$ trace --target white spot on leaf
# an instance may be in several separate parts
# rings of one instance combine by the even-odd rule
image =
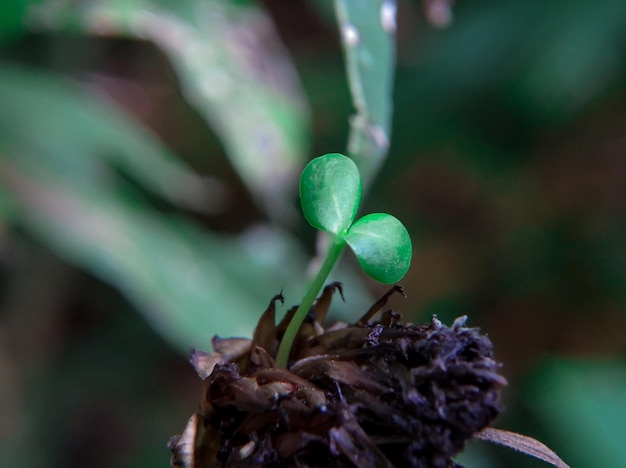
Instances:
[[[389,33],[395,33],[397,25],[396,24],[397,9],[397,5],[395,0],[385,0],[381,6],[380,15],[380,19],[383,29]]]
[[[360,40],[360,36],[359,32],[355,26],[350,24],[345,24],[341,29],[342,36],[344,41],[347,45],[352,46],[352,47],[357,46]]]

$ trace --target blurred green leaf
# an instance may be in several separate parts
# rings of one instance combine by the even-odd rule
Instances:
[[[207,349],[213,334],[248,336],[251,332],[256,319],[268,297],[284,287],[291,294],[300,290],[292,271],[304,271],[304,257],[287,237],[272,231],[262,237],[228,239],[205,233],[182,219],[164,217],[135,200],[129,204],[130,191],[101,184],[88,187],[83,184],[69,184],[52,174],[39,171],[35,166],[17,165],[5,160],[0,167],[0,181],[7,187],[19,209],[20,223],[66,259],[98,275],[123,291],[162,335],[181,350],[191,345]],[[264,257],[268,251],[275,254],[271,263]]]
[[[3,0],[0,4],[0,43],[7,38],[10,38],[24,31],[25,27],[24,22],[25,13],[30,5],[36,3],[34,0]]]
[[[335,5],[346,61],[349,84],[356,113],[350,120],[351,127],[348,146],[348,152],[358,166],[365,188],[369,185],[386,157],[389,146],[392,108],[391,99],[395,62],[396,0],[336,0]]]
[[[153,192],[177,204],[200,210],[211,211],[220,207],[219,194],[157,142],[153,136],[112,105],[102,99],[97,100],[56,77],[5,65],[0,66],[0,151],[20,166],[37,167],[38,171],[58,178],[66,184],[80,187],[87,190],[95,185],[115,183],[115,170],[123,170]]]
[[[15,213],[15,208],[10,198],[9,194],[4,187],[0,183],[0,228],[11,219]],[[0,160],[3,158],[2,154],[0,154]]]
[[[185,96],[198,110],[220,138],[233,165],[261,205],[274,215],[284,218],[292,209],[289,200],[307,151],[308,113],[296,74],[268,16],[258,6],[219,0],[196,1],[192,0],[167,1],[163,0],[120,0],[76,3],[67,1],[48,1],[31,12],[35,23],[41,28],[56,30],[73,30],[89,34],[132,37],[151,40],[166,53],[179,75]]]
[[[601,0],[594,2],[582,0],[558,0],[547,3],[541,0],[521,2],[510,0],[497,2],[464,2],[455,6],[455,21],[448,29],[441,31],[424,31],[407,44],[403,64],[399,69],[397,88],[403,90],[396,101],[397,143],[404,144],[408,141],[422,145],[434,137],[444,139],[463,128],[468,128],[473,140],[479,139],[481,131],[487,132],[487,141],[493,141],[494,129],[500,128],[507,136],[511,125],[520,127],[524,120],[541,128],[547,123],[565,122],[575,116],[610,86],[621,83],[620,70],[623,66],[624,34],[626,27],[626,2],[619,0]],[[517,112],[516,116],[503,114],[504,109]],[[487,129],[476,128],[480,121],[486,123]]]
[[[573,466],[613,467],[626,466],[626,452],[624,448],[624,426],[626,419],[626,366],[623,361],[600,361],[594,362],[554,361],[544,367],[536,377],[532,388],[525,396],[536,417],[541,421],[554,443],[549,443],[565,461],[569,460]]]
[[[626,2],[619,0],[605,0],[593,2],[562,0],[548,4],[536,0],[532,6],[537,12],[533,18],[534,38],[526,47],[532,47],[533,60],[529,60],[518,89],[520,105],[525,105],[527,110],[542,114],[552,113],[566,115],[579,111],[592,99],[596,97],[611,81],[616,72],[622,64],[624,49],[624,32],[626,28]]]
[[[293,275],[293,271],[304,271],[304,258],[297,245],[286,236],[275,231],[257,231],[253,237],[229,239],[209,235],[184,220],[163,215],[150,208],[133,186],[116,172],[115,168],[124,168],[138,181],[159,195],[177,201],[200,202],[196,195],[190,197],[189,186],[202,187],[199,178],[165,151],[156,140],[113,107],[46,75],[35,76],[25,70],[3,67],[0,76],[0,143],[0,185],[19,223],[65,258],[115,285],[127,295],[164,337],[181,349],[193,345],[206,348],[213,334],[249,334],[266,300],[283,287],[295,298],[304,277]]]

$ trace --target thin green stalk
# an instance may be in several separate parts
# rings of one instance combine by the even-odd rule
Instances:
[[[313,280],[309,285],[305,295],[289,324],[286,330],[279,347],[276,360],[277,367],[287,368],[288,360],[293,342],[303,322],[340,255],[346,243],[345,239],[341,235],[337,235],[330,246],[325,260],[317,274]]]

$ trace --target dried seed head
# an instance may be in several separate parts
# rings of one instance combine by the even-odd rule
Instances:
[[[385,305],[387,296],[357,324],[326,331],[315,321],[303,330],[291,357],[295,359],[288,370],[271,367],[276,350],[275,340],[280,340],[284,323],[275,327],[266,316],[273,316],[273,302],[261,319],[254,338],[247,345],[222,339],[211,357],[191,359],[200,375],[204,377],[200,412],[191,420],[183,435],[171,441],[174,465],[198,468],[234,466],[427,467],[455,467],[451,457],[462,449],[465,441],[489,425],[500,411],[499,394],[506,381],[498,372],[489,340],[458,318],[450,328],[435,319],[431,324],[401,325],[396,314],[385,310],[380,321],[365,323]],[[315,307],[326,309],[335,284],[326,288]],[[327,310],[317,310],[317,316],[325,316]]]

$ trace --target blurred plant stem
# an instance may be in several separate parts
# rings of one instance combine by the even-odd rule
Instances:
[[[347,0],[335,0],[335,7],[345,59],[350,92],[356,113],[350,118],[350,132],[348,140],[348,153],[355,162],[363,179],[364,191],[368,188],[386,157],[389,149],[392,108],[392,84],[395,67],[396,0],[355,1]]]

